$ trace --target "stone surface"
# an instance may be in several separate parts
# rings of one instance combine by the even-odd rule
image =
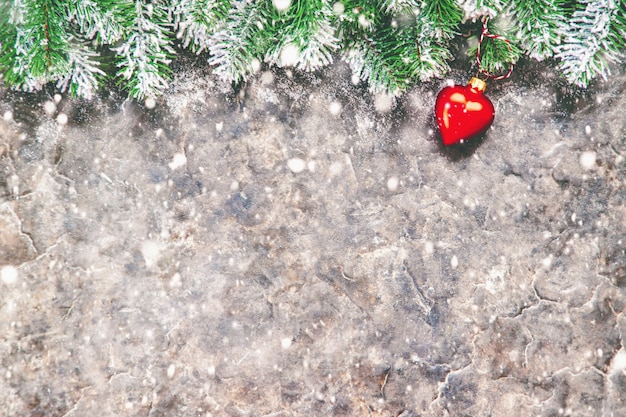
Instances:
[[[21,95],[0,90],[0,266],[6,266],[0,286],[0,416],[493,416],[626,416],[626,317],[626,143],[624,118],[626,77],[619,75],[584,92],[569,91],[550,70],[519,70],[514,79],[490,85],[487,93],[496,105],[496,121],[485,137],[459,148],[443,148],[434,130],[433,101],[445,80],[417,87],[395,102],[368,94],[362,86],[352,86],[346,67],[339,63],[318,76],[265,71],[239,91],[231,91],[198,69],[179,74],[168,94],[149,108],[111,96],[89,103],[63,98],[52,112],[45,112],[46,95]],[[454,82],[465,83],[466,72],[454,72]]]

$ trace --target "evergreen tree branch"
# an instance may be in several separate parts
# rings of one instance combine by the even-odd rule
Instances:
[[[286,11],[279,11],[269,5],[268,17],[272,22],[271,26],[276,42],[271,43],[265,54],[265,61],[270,63],[280,65],[289,64],[306,71],[314,71],[333,62],[332,53],[339,48],[339,40],[334,36],[336,29],[333,24],[333,12],[329,2],[325,0],[302,0],[293,3]],[[293,52],[297,52],[294,62],[283,62],[286,48],[292,48]]]
[[[504,7],[503,1],[499,0],[459,0],[460,5],[465,14],[464,20],[477,20],[483,16],[495,17]]]
[[[128,18],[132,5],[127,1],[105,0],[68,0],[66,5],[68,20],[76,23],[85,39],[92,39],[96,45],[101,45],[106,44],[113,45],[123,37],[125,31],[125,27],[129,25]]]
[[[515,22],[515,26],[518,28],[517,37],[525,50],[533,59],[542,60],[553,56],[556,47],[561,43],[563,35],[561,29],[565,23],[566,15],[566,0],[525,0],[523,1],[511,2],[507,11]]]
[[[437,1],[425,2],[417,17],[417,28],[419,40],[424,41],[428,39],[434,39],[438,41],[451,39],[456,35],[463,16],[462,10],[458,5],[455,0],[439,0]]]
[[[117,65],[119,69],[115,76],[120,77],[120,81],[129,92],[130,97],[139,99],[158,96],[168,87],[168,82],[171,71],[168,65],[174,52],[172,47],[171,28],[165,7],[160,2],[147,3],[142,0],[135,0],[129,27],[126,28],[127,35],[121,45],[112,49],[117,53],[118,61]]]
[[[418,10],[422,5],[422,1],[416,0],[382,0],[381,4],[382,8],[386,13],[395,14],[399,14],[406,13],[412,11]]]
[[[15,1],[12,8],[7,11],[3,8],[3,16],[9,20],[2,25],[7,27],[1,32],[3,48],[3,56],[0,60],[0,65],[4,71],[4,80],[11,86],[28,91],[33,91],[50,81],[56,79],[61,75],[67,73],[68,69],[67,55],[68,37],[64,26],[65,17],[62,5],[52,0],[27,0],[23,1]]]
[[[484,35],[480,49],[480,68],[493,75],[502,74],[509,70],[511,65],[515,64],[522,57],[522,50],[517,46],[518,42],[512,28],[508,19],[501,19],[497,18],[488,20],[488,33],[493,34],[497,34],[499,38],[492,38]],[[478,44],[476,40],[476,44],[468,49],[468,55],[475,57],[477,52]],[[504,39],[509,41],[508,43]]]
[[[161,95],[167,87],[170,74],[169,64],[175,53],[174,46],[197,53],[209,51],[208,63],[215,66],[214,73],[227,82],[241,82],[259,69],[263,60],[270,65],[291,65],[300,70],[313,71],[331,63],[338,54],[349,63],[354,73],[369,83],[371,91],[398,94],[417,81],[446,75],[451,54],[451,41],[457,37],[461,22],[490,16],[490,32],[508,38],[511,44],[485,37],[481,49],[481,66],[490,73],[501,73],[524,54],[538,60],[555,57],[569,82],[584,87],[595,77],[608,78],[612,64],[621,63],[626,54],[626,0],[348,0],[280,0],[276,4],[271,0],[0,0],[0,72],[4,85],[32,92],[54,81],[59,91],[91,98],[100,85],[115,77],[132,98]],[[113,66],[101,58],[114,51]]]
[[[249,75],[255,71],[255,67],[260,66],[260,58],[264,55],[268,39],[262,35],[269,22],[265,14],[265,5],[263,1],[242,0],[235,3],[228,16],[226,25],[213,34],[209,42],[209,50],[211,55],[208,62],[215,67],[214,73],[219,76],[222,80],[235,83],[246,80]]]
[[[231,0],[182,0],[172,4],[170,11],[170,19],[173,23],[176,34],[176,38],[181,40],[183,48],[189,48],[193,52],[198,54],[208,49],[211,43],[211,36],[222,23],[228,15],[231,4]]]
[[[68,54],[68,59],[69,71],[58,79],[56,86],[62,93],[68,91],[73,97],[82,97],[90,100],[96,92],[106,74],[101,68],[97,59],[99,55],[94,51],[89,48],[87,43],[73,39],[70,43],[70,48]]]
[[[568,81],[582,87],[586,87],[592,79],[599,76],[606,80],[610,72],[609,64],[619,62],[625,56],[626,40],[626,2],[617,0],[581,0],[579,7],[574,12],[566,28],[563,44],[558,47],[556,56],[561,60],[560,65]]]

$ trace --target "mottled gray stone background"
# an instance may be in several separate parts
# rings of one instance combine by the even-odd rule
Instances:
[[[517,68],[514,79],[490,84],[487,91],[497,108],[496,122],[486,136],[458,150],[440,146],[432,113],[435,94],[447,80],[418,86],[395,103],[351,83],[347,67],[340,62],[319,75],[288,74],[284,69],[261,73],[237,92],[198,69],[179,70],[169,92],[151,108],[110,95],[88,103],[44,94],[28,95],[0,90],[0,332],[0,416],[494,416],[626,416],[626,116],[626,77],[620,74],[585,91],[571,90],[548,68]],[[468,69],[452,72],[450,80],[466,83]]]

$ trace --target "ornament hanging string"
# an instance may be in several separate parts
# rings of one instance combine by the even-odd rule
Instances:
[[[503,41],[507,44],[508,48],[512,51],[513,50],[509,40],[499,35],[495,35],[488,32],[487,23],[489,18],[487,17],[482,18],[483,26],[476,53],[476,61],[478,66],[478,70],[477,75],[482,74],[491,79],[496,80],[500,80],[505,79],[510,77],[513,71],[514,67],[514,63],[511,63],[510,70],[506,74],[497,76],[488,72],[482,68],[481,61],[481,46],[485,37]]]

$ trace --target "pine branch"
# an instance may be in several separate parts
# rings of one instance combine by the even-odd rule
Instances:
[[[452,58],[444,43],[455,35],[463,15],[461,10],[454,0],[443,0],[437,2],[423,3],[421,9],[407,9],[405,13],[386,16],[387,22],[373,20],[378,30],[371,31],[366,27],[361,29],[353,23],[359,19],[349,15],[346,20],[349,24],[344,33],[352,32],[351,39],[346,45],[348,52],[345,59],[359,78],[370,83],[370,89],[374,92],[385,91],[395,96],[405,90],[418,79],[422,81],[445,74],[449,68],[447,61]],[[360,31],[360,37],[354,37]]]
[[[417,22],[418,40],[423,42],[429,39],[434,39],[439,41],[452,39],[456,35],[463,16],[462,11],[455,0],[441,0],[437,1],[425,2],[417,17]]]
[[[68,20],[77,24],[84,38],[94,40],[96,45],[114,44],[122,38],[126,27],[131,23],[127,21],[129,11],[131,11],[132,4],[127,1],[103,0],[69,0],[66,5]]]
[[[255,67],[260,65],[260,60],[266,49],[267,38],[262,35],[269,21],[264,14],[264,2],[248,1],[238,1],[231,10],[227,19],[226,26],[214,33],[209,42],[210,56],[208,63],[216,66],[214,71],[222,80],[235,83],[246,80],[249,75],[255,71]]]
[[[333,61],[332,53],[339,48],[339,40],[334,36],[336,29],[333,24],[333,11],[328,1],[320,0],[301,0],[291,4],[287,10],[281,11],[270,6],[268,15],[276,42],[270,44],[265,54],[265,61],[279,66],[292,65],[299,69],[307,71],[313,71],[329,64]],[[291,51],[294,56],[284,56]]]
[[[509,70],[511,65],[516,63],[522,57],[522,52],[517,45],[518,41],[514,32],[516,29],[507,18],[498,17],[488,21],[488,34],[496,34],[508,40],[508,43],[503,39],[484,36],[480,49],[480,69],[484,70],[491,74],[495,75],[504,74]],[[478,35],[474,46],[468,48],[468,55],[472,57],[476,56],[480,35]]]
[[[65,17],[63,8],[56,2],[51,0],[20,0],[13,2],[13,7],[8,10],[3,7],[3,14],[8,20],[1,34],[3,42],[3,56],[0,60],[0,66],[4,72],[4,80],[10,85],[28,91],[35,91],[48,82],[57,78],[68,71],[67,53],[68,37],[64,28]]]
[[[209,52],[208,63],[215,66],[215,74],[227,82],[240,82],[259,69],[263,60],[270,65],[291,65],[300,70],[313,71],[331,63],[338,52],[360,79],[369,82],[371,91],[398,94],[417,81],[446,75],[451,57],[450,41],[457,37],[460,23],[490,15],[490,32],[509,38],[511,47],[502,41],[485,38],[481,47],[482,67],[492,73],[501,73],[524,54],[534,59],[557,58],[568,81],[584,87],[595,77],[608,78],[611,64],[618,63],[626,56],[626,0],[348,0],[4,0],[0,0],[0,71],[3,83],[9,87],[32,91],[54,81],[59,91],[89,97],[107,80],[116,77],[133,98],[158,96],[167,88],[175,45],[196,53]],[[112,69],[102,57],[114,52]]]
[[[385,91],[394,95],[405,89],[410,81],[406,69],[408,63],[398,59],[398,52],[407,47],[406,43],[400,44],[400,40],[410,36],[401,36],[403,30],[407,31],[406,27],[402,30],[391,26],[392,16],[381,14],[372,2],[361,2],[349,0],[344,3],[345,9],[339,18],[339,32],[343,42],[343,58],[351,67],[353,74],[357,75],[362,81],[369,83],[370,91],[377,93]],[[417,52],[414,38],[408,47]]]
[[[411,11],[418,10],[422,5],[422,1],[416,0],[382,0],[381,3],[382,8],[386,13],[395,14],[399,14],[406,13]]]
[[[503,9],[504,5],[501,0],[459,0],[460,5],[465,14],[464,20],[476,20],[484,16],[494,17]]]
[[[622,1],[610,0],[582,0],[580,4],[582,8],[576,9],[565,30],[566,35],[563,44],[558,47],[556,56],[561,60],[561,67],[568,81],[585,88],[594,77],[599,76],[606,80],[610,72],[609,64],[619,62],[624,56],[624,51],[626,47],[626,3]]]
[[[209,48],[211,35],[222,23],[227,16],[231,5],[231,0],[183,0],[174,3],[170,11],[170,19],[173,23],[176,34],[176,38],[180,39],[184,48],[189,48],[194,52],[198,54]]]
[[[118,57],[117,67],[121,69],[115,75],[121,78],[121,82],[128,91],[130,97],[139,99],[158,96],[168,87],[168,81],[171,71],[168,66],[174,53],[171,43],[171,25],[168,20],[167,13],[163,5],[157,2],[148,4],[141,0],[135,0],[129,27],[126,28],[127,36],[119,47],[113,48]]]
[[[91,99],[97,90],[99,85],[106,74],[101,68],[97,60],[99,55],[94,51],[88,48],[88,43],[71,40],[68,56],[69,72],[58,79],[56,86],[61,93],[68,91],[73,97],[82,97],[87,99]]]
[[[513,18],[518,29],[517,36],[525,50],[534,59],[541,60],[553,56],[556,47],[561,43],[562,37],[562,33],[561,29],[565,23],[566,15],[565,0],[524,0],[526,1],[511,2],[507,10],[508,14]]]

